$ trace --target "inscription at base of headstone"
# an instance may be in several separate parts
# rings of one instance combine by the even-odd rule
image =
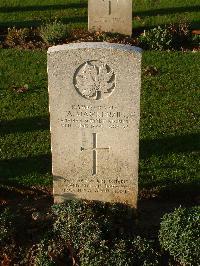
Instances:
[[[127,35],[131,35],[132,33],[132,0],[89,0],[88,3],[88,27],[89,31],[99,31],[112,32],[119,33]]]
[[[139,135],[141,65],[141,49],[126,45],[103,43],[78,43],[51,47],[48,51],[48,75],[52,155],[52,164],[54,180],[53,184],[54,198],[56,203],[75,198],[108,202],[120,202],[136,207],[137,203],[138,179]]]

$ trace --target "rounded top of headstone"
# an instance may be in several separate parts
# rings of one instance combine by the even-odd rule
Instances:
[[[48,50],[48,53],[58,52],[67,50],[76,49],[113,49],[118,50],[135,53],[141,53],[142,51],[142,49],[138,47],[134,46],[121,44],[104,42],[82,42],[80,43],[74,43],[59,45],[50,47]]]

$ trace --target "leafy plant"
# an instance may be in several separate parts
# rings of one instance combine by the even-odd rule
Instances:
[[[75,250],[80,249],[82,245],[88,243],[97,241],[102,238],[100,236],[101,233],[98,224],[95,219],[94,214],[89,206],[85,203],[81,201],[71,201],[61,205],[54,205],[53,210],[56,215],[56,219],[53,226],[54,233],[59,235],[64,241],[68,241]]]
[[[200,35],[195,34],[195,35],[192,36],[192,44],[194,47],[198,47],[199,49],[200,45]]]
[[[146,266],[156,266],[161,265],[161,257],[159,253],[155,250],[153,241],[150,241],[146,239],[139,236],[138,236],[133,240],[132,244],[133,248],[134,259],[137,265]]]
[[[17,45],[21,45],[29,41],[34,38],[34,36],[35,32],[31,29],[25,28],[18,29],[14,27],[8,29],[8,34],[7,34],[5,42],[8,46],[13,47]]]
[[[191,30],[189,29],[190,25],[189,24],[185,22],[182,22],[177,25],[175,24],[170,24],[167,28],[170,33],[171,33],[172,37],[172,46],[174,49],[178,49],[189,46],[192,40]]]
[[[165,27],[165,28],[158,26],[159,27],[155,28],[145,31],[142,35],[141,34],[138,40],[139,41],[139,45],[145,49],[156,50],[164,50],[171,49],[172,47],[172,35],[169,30]]]
[[[41,26],[40,31],[40,35],[44,42],[49,45],[56,44],[63,41],[64,40],[69,36],[69,30],[67,26],[68,25],[63,24],[63,23],[58,21],[54,21],[54,22]]]
[[[73,265],[73,258],[69,253],[67,249],[67,244],[60,239],[60,238],[56,236],[51,234],[47,234],[45,238],[37,245],[37,253],[34,259],[34,265],[39,266],[49,266],[58,265],[63,262],[62,261],[66,263],[68,265]]]
[[[182,49],[180,48],[189,46],[192,40],[191,36],[191,32],[189,28],[189,24],[184,22],[177,25],[175,24],[171,24],[168,26],[163,26],[165,27],[158,26],[158,27],[145,31],[138,39],[140,47],[141,46],[145,49],[155,50],[159,50]]]
[[[133,238],[129,235],[126,241],[125,238],[126,234],[118,234],[118,230],[113,230],[114,223],[119,223],[118,219],[122,212],[121,207],[116,204],[111,204],[108,206],[105,204],[80,201],[76,201],[72,200],[62,204],[53,206],[54,220],[53,229],[50,233],[38,246],[38,250],[36,258],[36,266],[45,265],[59,265],[58,262],[64,258],[71,265],[90,266],[97,266],[104,265],[111,266],[120,265],[122,266],[127,265],[145,266],[150,265],[155,266],[159,265],[159,257],[150,241],[139,237]],[[112,231],[112,238],[107,232]],[[124,219],[123,215],[120,219]]]
[[[161,226],[159,234],[159,238],[161,246],[173,256],[178,261],[183,265],[188,265],[195,266],[199,265],[200,251],[200,207],[195,207],[186,209],[181,207],[176,209],[173,213],[165,214],[162,219]]]
[[[89,244],[86,243],[80,251],[78,255],[79,265],[84,266],[95,266],[108,265],[107,262],[107,261],[109,257],[109,249],[105,241],[101,241],[98,243],[93,244],[89,243]]]
[[[13,215],[11,213],[9,209],[5,209],[1,214],[0,212],[0,243],[4,243],[3,242],[8,240],[12,235],[14,231],[13,228],[12,223],[13,225]]]

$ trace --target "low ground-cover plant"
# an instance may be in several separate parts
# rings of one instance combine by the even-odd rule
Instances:
[[[69,35],[70,35],[68,26],[59,21],[53,21],[55,22],[48,23],[40,27],[40,35],[44,42],[49,45],[53,45],[58,44],[58,43],[63,41],[69,37]]]
[[[9,209],[5,209],[1,214],[0,212],[0,243],[2,246],[4,242],[9,240],[13,233],[13,216],[10,210]]]
[[[136,237],[133,235],[128,237],[124,234],[117,233],[116,226],[122,229],[123,226],[121,222],[118,218],[124,213],[123,218],[126,222],[126,216],[130,215],[125,206],[117,205],[118,204],[111,205],[96,203],[89,203],[82,201],[71,201],[64,204],[53,206],[54,218],[54,222],[52,231],[47,236],[37,247],[38,252],[35,261],[36,265],[59,265],[58,261],[68,256],[69,265],[74,265],[91,266],[109,265],[107,266],[124,265],[145,265],[160,265],[160,257],[154,249],[152,242],[140,237]],[[108,235],[108,231],[112,231],[112,236]],[[130,231],[130,223],[126,230]]]
[[[187,265],[196,266],[200,265],[200,205],[199,207],[187,208],[189,209],[183,208],[177,208],[174,212],[169,214],[165,214],[162,219],[160,231],[159,236],[160,243],[163,248],[167,251],[182,265]]]
[[[192,45],[197,48],[199,48],[200,46],[200,35],[196,34],[195,33],[192,37]]]
[[[192,40],[192,35],[191,31],[190,26],[188,23],[184,22],[177,25],[175,24],[170,24],[167,28],[170,33],[171,33],[172,39],[172,49],[179,50],[182,48],[191,46]]]
[[[149,30],[143,31],[145,32],[138,37],[139,45],[145,49],[154,50],[180,50],[181,48],[188,47],[192,46],[192,36],[190,28],[189,30],[189,25],[186,23],[181,23],[177,25],[173,24],[171,24],[163,27],[159,26]]]
[[[161,252],[158,243],[153,240],[148,240],[138,235],[134,227],[130,229],[132,227],[131,223],[127,226],[126,216],[130,215],[130,210],[124,206],[116,204],[106,204],[73,200],[59,205],[53,205],[52,209],[51,220],[44,228],[38,241],[29,250],[24,247],[16,247],[15,253],[20,250],[21,254],[15,255],[15,259],[23,265],[46,266],[60,265],[93,266],[114,266],[118,265],[125,266],[145,266],[180,265],[197,266],[199,261],[200,217],[200,207],[196,207],[188,209],[182,208],[178,208],[172,213],[164,215],[161,224],[159,236],[160,243],[164,250],[168,252],[173,260],[167,261],[168,256]],[[11,261],[12,256],[7,245],[10,245],[11,234],[15,235],[14,229],[16,228],[12,213],[6,209],[0,216],[0,226],[1,246],[5,245],[3,256],[0,252],[0,259]],[[125,221],[124,225],[122,221]]]
[[[73,265],[74,260],[73,258],[73,254],[71,254],[67,242],[64,242],[61,238],[56,236],[49,233],[50,234],[46,234],[45,238],[37,245],[32,249],[36,252],[36,257],[34,253],[28,256],[30,260],[27,260],[27,264],[35,265],[40,266],[61,265],[63,265],[62,263],[66,264],[67,265]]]
[[[101,42],[105,41],[113,43],[119,43],[133,45],[137,43],[135,38],[128,37],[124,35],[116,33],[98,32],[90,32],[86,30],[82,29],[71,29],[71,25],[66,25],[60,22],[55,21],[53,22],[44,24],[44,25],[38,28],[34,29],[23,28],[19,29],[16,28],[8,29],[8,33],[4,41],[2,39],[2,46],[6,48],[7,46],[12,48],[20,46],[22,48],[27,48],[31,49],[38,48],[46,48],[52,45],[62,44],[64,43],[85,41],[90,42]]]
[[[10,47],[14,47],[19,45],[22,46],[27,43],[30,42],[37,42],[39,37],[37,30],[30,28],[22,28],[18,29],[14,27],[8,29],[8,33],[5,40],[5,44]]]
[[[16,235],[15,218],[16,218],[12,211],[10,209],[6,208],[6,209],[0,212],[0,264],[3,265],[10,265],[11,260],[10,258],[12,255],[14,259],[16,256],[14,239]]]
[[[38,48],[47,48],[48,46],[66,43],[75,42],[85,41],[94,42],[99,42],[106,41],[112,43],[117,43],[133,45],[140,46],[146,50],[170,50],[193,49],[193,48],[198,49],[200,45],[199,40],[199,35],[193,35],[189,26],[187,23],[173,24],[168,25],[163,27],[159,26],[155,28],[149,30],[145,30],[143,34],[138,37],[138,36],[129,37],[121,34],[116,33],[98,32],[90,32],[86,30],[77,28],[72,30],[71,24],[65,24],[59,21],[55,20],[55,21],[47,23],[38,28],[33,29],[31,28],[23,28],[19,29],[15,28],[8,29],[8,33],[5,39],[5,42],[2,42],[3,47],[12,47],[20,46],[23,48],[27,48],[31,49]]]
[[[139,44],[142,48],[146,49],[155,50],[162,50],[171,49],[172,45],[172,37],[169,31],[165,28],[158,26],[159,27],[155,28],[145,31],[144,32],[139,38]]]

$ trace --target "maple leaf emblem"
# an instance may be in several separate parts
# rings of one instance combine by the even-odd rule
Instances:
[[[115,86],[115,75],[113,71],[105,64],[101,64],[98,66],[90,62],[86,62],[83,66],[78,73],[76,77],[76,81],[75,85],[83,97],[90,99],[98,100],[106,97],[111,94]]]

